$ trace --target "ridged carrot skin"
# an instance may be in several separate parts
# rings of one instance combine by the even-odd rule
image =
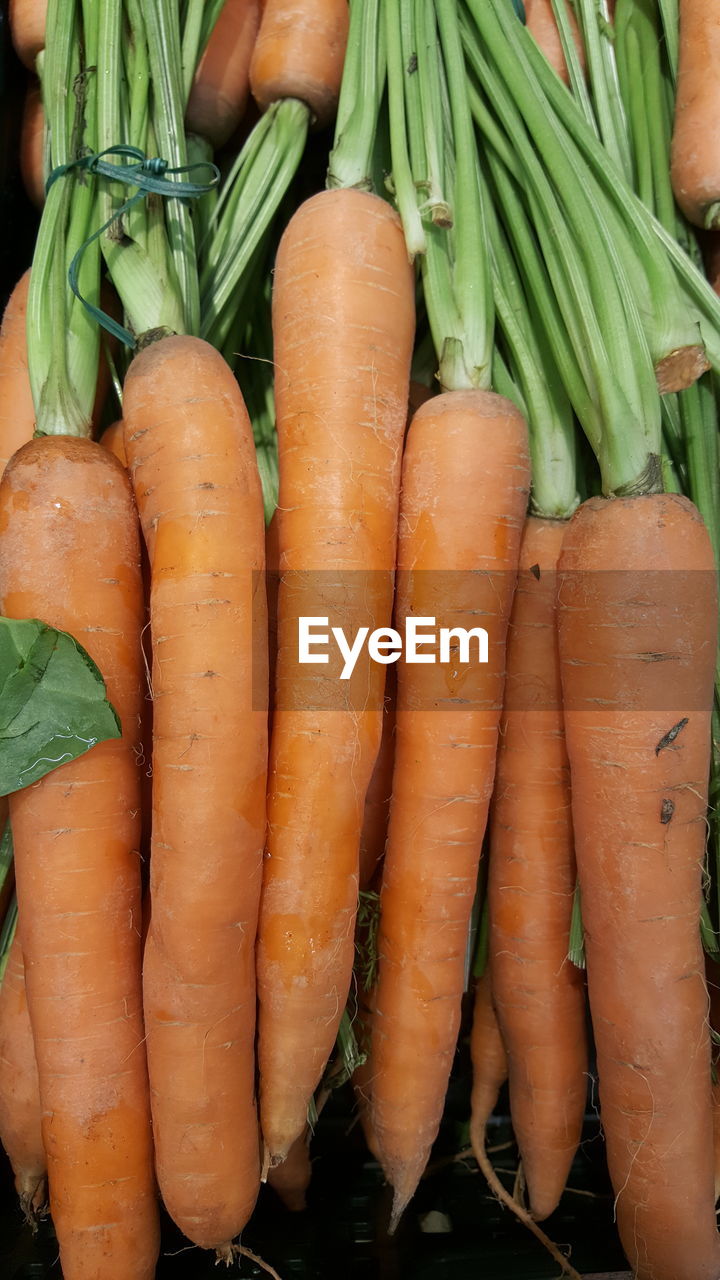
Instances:
[[[249,93],[249,68],[260,20],[260,0],[225,0],[207,46],[198,65],[186,111],[186,129],[205,137],[215,149],[221,148],[231,137],[243,116]]]
[[[26,317],[30,275],[29,268],[19,280],[12,293],[5,309],[0,330],[0,478],[9,459],[15,451],[32,438],[35,426],[35,414],[30,385],[27,356]]]
[[[264,526],[262,496],[250,423],[239,388],[227,364],[213,348],[197,338],[170,337],[151,345],[135,358],[126,377],[123,404],[126,449],[151,566],[153,733],[153,813],[150,885],[152,910],[144,958],[144,1002],[158,1181],[167,1210],[190,1240],[230,1261],[231,1243],[249,1219],[260,1186],[259,1148],[254,1079],[255,974],[254,951],[264,843],[267,754],[267,620],[264,589]]]
[[[720,141],[716,122],[720,112],[720,88],[716,71],[720,55],[720,8],[706,0],[679,0],[679,55],[677,87],[671,151],[671,180],[676,200],[686,217],[697,226],[720,226]]]
[[[306,103],[320,128],[331,121],[336,109],[342,76],[349,23],[348,0],[266,0],[250,68],[250,83],[253,96],[262,111],[278,100],[296,98]]]
[[[10,1160],[15,1179],[15,1186],[26,1218],[31,1219],[41,1210],[47,1199],[47,1164],[41,1130],[41,1108],[37,1064],[26,996],[24,965],[19,935],[16,931],[9,953],[0,991],[0,1140]]]
[[[479,665],[475,651],[468,666],[402,664],[398,670],[395,761],[391,810],[384,866],[378,944],[379,965],[376,1010],[373,1020],[371,1116],[385,1172],[394,1189],[393,1224],[413,1195],[439,1128],[459,1027],[471,909],[493,782],[505,671],[505,646],[529,487],[527,425],[507,399],[483,391],[456,391],[433,398],[418,410],[409,429],[403,463],[396,614],[401,633],[409,615],[435,618],[437,627],[487,628],[490,661]]]
[[[668,494],[633,498],[591,499],[569,521],[559,565],[559,635],[567,746],[571,768],[573,821],[584,925],[589,997],[597,1051],[600,1106],[621,1241],[638,1280],[718,1280],[720,1255],[715,1213],[708,1003],[699,928],[717,623],[717,590],[712,546],[697,509],[684,497]]]
[[[523,536],[519,574],[508,638],[506,688],[491,819],[488,886],[493,997],[508,1058],[511,1115],[534,1218],[544,1220],[557,1206],[581,1137],[587,1090],[587,1059],[584,979],[567,957],[576,877],[572,824],[569,765],[565,744],[556,620],[556,570],[566,522],[528,517]]]
[[[474,1148],[483,1151],[485,1146],[485,1135],[488,1121],[497,1104],[500,1091],[508,1076],[507,1056],[493,1000],[491,969],[488,964],[475,987],[471,1036],[470,1042],[473,1077],[471,1100],[471,1141]]]
[[[297,616],[330,615],[353,637],[359,625],[388,626],[391,620],[401,460],[415,319],[413,274],[398,217],[382,199],[357,190],[335,190],[313,196],[293,216],[280,243],[274,277],[273,317],[280,480],[278,527],[281,578],[279,588],[279,639],[269,787],[269,820],[258,951],[259,1043],[261,1121],[268,1157],[282,1159],[306,1123],[307,1106],[331,1052],[349,988],[354,957],[353,927],[358,897],[359,844],[366,792],[380,744],[385,669],[364,653],[347,685],[334,667],[297,666]]]
[[[57,436],[30,442],[12,458],[0,485],[0,612],[12,618],[39,618],[75,636],[99,666],[123,728],[123,739],[104,742],[11,797],[20,937],[25,963],[27,995],[38,1067],[51,1206],[65,1280],[153,1280],[159,1239],[142,1012],[140,949],[139,777],[136,759],[142,680],[140,640],[143,608],[137,516],[127,475],[107,451],[91,441]]]

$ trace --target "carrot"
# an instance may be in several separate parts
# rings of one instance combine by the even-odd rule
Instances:
[[[492,991],[491,971],[488,963],[475,988],[470,1046],[473,1072],[472,1080],[470,1137],[473,1150],[484,1152],[487,1123],[498,1101],[500,1091],[507,1078],[508,1072],[507,1054],[498,1022]]]
[[[45,158],[44,154],[45,124],[41,90],[39,85],[32,80],[28,85],[26,93],[22,119],[20,146],[20,170],[27,195],[36,208],[42,209],[45,201]]]
[[[248,98],[250,62],[260,21],[260,10],[258,0],[225,0],[197,69],[187,107],[185,121],[187,130],[198,134],[207,139],[218,150],[229,140],[241,121]]]
[[[297,666],[297,616],[327,615],[352,638],[360,625],[387,626],[391,619],[401,455],[414,329],[414,287],[399,218],[382,199],[358,190],[341,189],[316,194],[295,213],[281,239],[275,268],[273,306],[280,483],[278,526],[281,575],[278,602],[280,628],[271,755],[267,857],[264,866],[258,960],[260,1101],[266,1160],[282,1160],[305,1125],[307,1107],[332,1050],[349,987],[353,962],[353,921],[357,906],[359,845],[365,798],[381,738],[384,668],[363,654],[348,684],[342,684],[334,667]]]
[[[348,0],[266,0],[250,67],[250,87],[258,105],[263,112],[275,102],[287,98],[297,98],[307,105],[319,127],[327,125],[335,114],[341,82],[349,22]]]
[[[279,580],[279,559],[280,551],[278,543],[278,516],[276,511],[266,529],[265,542],[268,619],[269,677],[269,689],[274,691],[277,651],[278,621],[277,611]],[[271,696],[269,711],[269,726],[272,722],[273,700]]]
[[[589,996],[597,1053],[600,1105],[621,1241],[638,1280],[718,1280],[720,1252],[715,1220],[708,1005],[699,930],[716,638],[717,593],[712,546],[697,509],[683,496],[658,495],[585,501],[569,522],[559,564],[559,635],[567,746],[571,768],[573,818],[584,927]]]
[[[121,465],[127,469],[128,462],[124,436],[124,424],[123,419],[118,419],[104,430],[99,443],[117,458]]]
[[[51,1207],[65,1280],[152,1280],[159,1244],[141,999],[140,956],[139,778],[133,750],[138,732],[141,679],[140,633],[143,609],[137,520],[127,475],[106,450],[87,440],[57,436],[30,442],[11,459],[0,486],[0,612],[12,618],[37,617],[76,636],[100,668],[123,728],[123,739],[107,741],[10,797],[21,944],[25,962],[28,1005],[36,1050]]]
[[[33,1222],[42,1211],[47,1199],[47,1165],[41,1130],[41,1110],[37,1064],[26,996],[24,965],[19,934],[16,930],[10,949],[0,991],[0,1140],[11,1162],[20,1203],[27,1220]]]
[[[9,20],[12,43],[19,58],[29,70],[34,71],[37,55],[45,48],[45,41],[47,10],[47,0],[9,0]]]
[[[556,567],[567,522],[529,517],[524,530],[518,581],[508,639],[506,693],[498,753],[496,783],[491,817],[488,886],[493,997],[508,1056],[510,1108],[534,1217],[541,1221],[556,1209],[580,1140],[587,1092],[587,1061],[584,982],[580,971],[567,959],[576,876],[571,818],[569,766],[564,740],[556,618]]]
[[[384,854],[392,790],[392,779],[394,763],[395,708],[395,671],[392,666],[388,671],[380,747],[367,792],[360,841],[359,886],[361,890],[369,887],[375,876]]]
[[[178,1226],[193,1242],[231,1261],[233,1242],[252,1212],[260,1182],[258,1131],[254,1093],[255,940],[264,835],[267,750],[267,622],[264,598],[264,526],[262,498],[249,419],[237,383],[220,355],[199,338],[170,337],[150,345],[135,358],[126,377],[123,403],[126,448],[151,565],[152,682],[154,703],[152,847],[150,881],[152,912],[144,959],[144,993],[148,1059],[159,1184],[164,1202]]]
[[[505,1188],[495,1171],[486,1149],[486,1134],[488,1121],[497,1103],[500,1090],[507,1077],[508,1067],[507,1057],[493,1001],[491,968],[487,965],[475,988],[471,1049],[473,1068],[473,1080],[471,1102],[470,1138],[474,1156],[492,1192],[540,1242],[571,1280],[582,1280],[578,1273],[525,1209]]]
[[[678,75],[671,152],[671,180],[676,200],[688,220],[700,227],[720,226],[720,152],[716,124],[720,108],[720,92],[715,71],[720,55],[720,16],[716,7],[701,0],[681,0],[679,7],[680,22]]]
[[[493,780],[505,668],[504,651],[529,486],[528,440],[526,422],[510,401],[487,391],[456,391],[435,397],[418,410],[409,429],[403,464],[396,613],[401,631],[409,615],[436,617],[436,626],[487,627],[489,632],[489,663],[478,664],[476,647],[467,665],[454,656],[452,665],[403,665],[398,671],[395,766],[381,899],[378,983],[372,1045],[374,1068],[370,1110],[385,1172],[394,1189],[392,1230],[413,1194],[437,1134],[458,1033],[470,918]]]
[[[553,7],[552,0],[524,0],[525,24],[536,43],[558,75],[565,83],[569,85],[569,74],[556,19]],[[573,8],[568,4],[567,15],[580,62],[584,69],[584,47]]]
[[[720,1196],[720,1049],[715,1038],[720,1030],[720,964],[706,956],[705,960],[710,1009],[710,1029],[714,1034],[712,1045],[712,1061],[713,1065],[712,1098],[714,1154],[715,1184],[715,1193],[716,1203]]]
[[[35,428],[35,414],[30,385],[27,358],[26,315],[30,273],[28,269],[17,283],[6,306],[0,330],[0,477],[8,460],[19,447],[31,439]]]

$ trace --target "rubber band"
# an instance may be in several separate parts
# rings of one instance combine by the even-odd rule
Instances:
[[[111,335],[132,349],[136,348],[136,339],[126,328],[82,296],[79,289],[78,276],[80,261],[86,249],[140,201],[150,194],[185,200],[198,198],[214,189],[220,180],[220,170],[209,160],[172,168],[163,157],[147,157],[140,149],[128,144],[118,144],[98,153],[89,153],[57,167],[49,174],[45,189],[47,194],[57,179],[76,169],[129,186],[138,188],[112,215],[102,226],[88,237],[75,253],[68,270],[68,280],[71,290],[92,317]],[[210,180],[206,182],[175,181],[169,175],[190,174],[198,169],[210,173]],[[104,160],[105,156],[121,156],[133,161],[127,164],[117,164]]]

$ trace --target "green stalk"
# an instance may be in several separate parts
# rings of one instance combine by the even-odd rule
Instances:
[[[699,382],[682,393],[678,398],[688,476],[687,491],[692,500],[701,512],[712,541],[716,562],[720,569],[720,454],[716,405],[711,376],[706,376]]]
[[[144,8],[149,58],[153,86],[154,126],[160,154],[174,167],[181,167],[187,164],[184,127],[184,102],[178,12],[175,0],[151,0]],[[166,200],[165,212],[173,270],[179,283],[184,313],[185,331],[193,334],[199,332],[200,308],[195,245],[191,213],[186,203],[176,198]]]
[[[17,898],[14,892],[0,931],[0,984],[4,978],[11,946],[16,932],[18,919]]]
[[[403,62],[402,35],[399,4],[394,0],[384,0],[385,31],[387,56],[388,101],[392,158],[392,181],[395,199],[402,222],[408,253],[411,259],[426,252],[426,242],[409,155],[405,103],[405,81],[409,71]]]
[[[373,191],[373,151],[378,119],[386,81],[386,60],[385,29],[381,11],[381,0],[352,0],[347,48],[336,119],[334,147],[330,154],[326,184],[328,188],[356,188]]]
[[[482,198],[472,116],[465,86],[465,65],[455,0],[435,0],[450,101],[454,137],[455,179],[453,198],[454,220],[453,232],[454,252],[453,288],[462,329],[462,362],[451,357],[455,383],[445,379],[446,360],[444,351],[440,363],[441,382],[451,390],[457,385],[489,389],[491,379],[491,357],[494,333],[494,316],[486,224]]]
[[[182,100],[186,107],[189,98],[200,53],[200,43],[202,34],[205,0],[186,0],[185,16],[182,33],[181,52]]]
[[[560,37],[563,54],[568,71],[571,91],[589,126],[599,135],[598,127],[586,83],[585,76],[571,28],[568,13],[567,0],[551,0],[554,15]]]
[[[256,127],[260,141],[258,146],[252,134],[242,152],[251,158],[252,163],[241,163],[238,167],[235,187],[219,211],[213,234],[220,249],[209,246],[202,282],[200,334],[215,346],[222,348],[244,296],[248,271],[297,169],[304,150],[309,122],[309,111],[305,104],[295,99],[286,99],[273,105]]]
[[[585,48],[587,67],[600,137],[606,150],[613,158],[618,168],[630,183],[632,177],[632,167],[626,120],[619,88],[612,43],[608,37],[609,23],[601,12],[596,0],[576,0],[576,6]]]
[[[596,416],[583,414],[575,398],[578,387],[565,385],[600,461],[604,486],[608,493],[650,492],[659,485],[660,406],[652,368],[641,331],[632,323],[632,311],[617,287],[617,277],[609,281],[601,231],[586,198],[579,192],[560,208],[543,166],[527,136],[519,110],[502,79],[485,62],[477,50],[469,50],[487,93],[522,164],[529,197],[534,208],[533,221],[543,249],[544,258],[587,389],[585,399],[597,403],[602,426],[598,437]]]
[[[78,178],[72,170],[56,178],[47,195],[33,259],[28,300],[27,322],[29,375],[36,416],[36,434],[90,435],[90,410],[84,400],[85,376],[79,397],[71,381],[68,366],[69,294],[65,269],[67,236]],[[44,62],[45,108],[51,140],[51,168],[67,165],[74,155],[74,148],[81,140],[77,95],[85,89],[78,57],[79,10],[75,0],[50,0],[48,8],[48,39]]]
[[[571,405],[562,387],[550,350],[542,345],[542,329],[536,329],[531,322],[527,301],[515,264],[491,202],[487,199],[488,227],[491,246],[493,290],[497,314],[511,358],[511,370],[523,397],[530,435],[531,469],[532,478],[531,509],[538,516],[557,519],[568,518],[577,507],[575,431]]]
[[[670,233],[657,221],[628,187],[619,171],[586,123],[566,89],[552,71],[531,37],[521,27],[515,51],[517,58],[514,78],[518,86],[530,92],[535,111],[547,114],[550,106],[564,125],[589,169],[584,181],[594,178],[594,187],[614,211],[615,225],[624,224],[631,244],[647,265],[654,263],[656,282],[652,295],[663,302],[666,308],[676,309],[678,296],[672,280],[669,289],[660,287],[660,283],[666,276],[668,259],[682,292],[680,297],[697,310],[702,340],[713,368],[720,370],[720,302],[702,274]]]
[[[439,143],[439,129],[430,126],[428,122],[442,120],[445,114],[441,79],[438,59],[428,55],[432,42],[437,40],[433,0],[411,0],[415,7],[414,17],[415,55],[417,62],[417,91],[419,103],[419,115],[424,146],[424,165],[426,173],[426,198],[421,207],[421,213],[429,213],[431,220],[439,226],[452,226],[453,214],[448,202],[443,170],[442,149]]]
[[[653,0],[618,0],[615,15],[616,43],[621,89],[625,101],[631,136],[634,142],[635,188],[639,197],[651,210],[670,234],[676,234],[680,223],[674,201],[670,179],[670,145],[672,124],[660,56],[660,35]]]
[[[504,224],[523,275],[534,332],[545,336],[560,374],[562,383],[589,440],[596,453],[601,449],[603,435],[592,371],[584,344],[575,349],[562,314],[570,315],[573,331],[577,330],[581,321],[575,315],[576,300],[571,281],[565,282],[559,274],[552,283],[520,195],[522,172],[515,164],[515,154],[489,114],[478,94],[472,92],[471,99],[476,120],[491,148],[485,156],[494,183],[497,207],[502,211]]]
[[[679,15],[678,0],[658,0],[662,23],[664,40],[671,75],[674,83],[677,77],[679,42]]]
[[[164,212],[146,200],[138,203],[129,214],[111,224],[99,239],[102,253],[124,307],[131,330],[138,335],[157,330],[180,333],[184,331],[183,307],[177,280],[173,276],[167,239],[164,230],[158,235],[158,222],[164,227]],[[128,36],[122,25],[122,0],[102,0],[98,52],[99,97],[98,102],[98,149],[102,151],[123,140],[121,95],[122,77],[121,44]],[[129,88],[129,115],[133,144],[145,150],[151,138],[148,113],[149,63],[144,16],[138,0],[127,0],[133,72]],[[99,178],[100,200],[99,226],[106,222],[131,193],[125,188]]]

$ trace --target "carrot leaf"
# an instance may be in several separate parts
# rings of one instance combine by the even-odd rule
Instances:
[[[119,719],[108,700],[102,675],[90,657],[73,637],[37,620],[0,619],[0,794],[9,794],[32,784],[60,765],[77,758],[99,742],[122,736]]]

